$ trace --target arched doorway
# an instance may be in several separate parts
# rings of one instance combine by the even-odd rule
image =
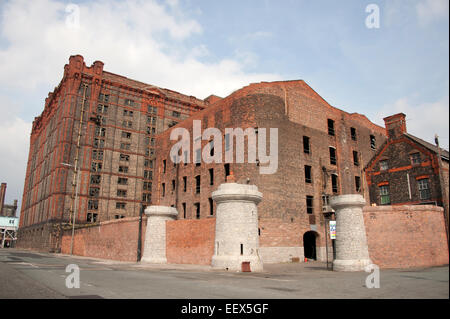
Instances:
[[[312,231],[307,231],[303,236],[304,256],[305,258],[317,260],[316,249],[316,239],[317,235],[316,232]]]

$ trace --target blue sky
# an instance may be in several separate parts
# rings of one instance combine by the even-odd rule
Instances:
[[[42,112],[45,98],[61,80],[64,65],[71,54],[82,54],[88,66],[95,60],[104,61],[106,70],[148,83],[204,98],[211,94],[225,96],[249,83],[262,81],[303,79],[332,105],[347,111],[365,114],[374,122],[383,125],[382,117],[399,112],[406,113],[408,132],[431,142],[436,132],[443,146],[448,148],[449,80],[449,35],[448,0],[368,1],[357,0],[339,1],[248,1],[181,0],[161,1],[63,1],[51,0],[17,1],[0,0],[0,145],[3,155],[0,161],[0,180],[8,183],[7,200],[22,199],[23,183],[28,152],[29,134],[33,118]],[[380,8],[380,28],[366,28],[366,6],[374,3]],[[70,3],[76,4],[79,11],[79,24],[68,24],[67,19],[74,16],[65,10]]]

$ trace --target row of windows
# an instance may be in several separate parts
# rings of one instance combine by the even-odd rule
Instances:
[[[431,198],[431,193],[429,180],[430,179],[426,178],[425,179],[421,179],[417,181],[419,196],[420,200],[430,200]],[[380,201],[380,205],[389,205],[391,204],[390,193],[389,185],[380,185],[379,188]]]
[[[327,120],[328,128],[328,134],[331,136],[335,136],[335,121],[331,119],[329,119]],[[357,139],[357,133],[356,128],[352,127],[350,129],[350,135],[352,140],[356,141]],[[374,135],[370,135],[370,146],[374,151],[376,148],[376,139]]]
[[[420,165],[422,162],[421,154],[419,152],[415,152],[417,153],[410,154],[410,160],[412,165]],[[379,160],[380,170],[388,170],[389,168],[389,162],[388,160],[389,159]]]
[[[195,193],[198,194],[201,192],[201,177],[202,176],[199,175],[195,176]],[[212,168],[210,169],[209,170],[209,185],[214,185],[214,169]],[[225,182],[227,177],[228,176],[230,175],[230,171],[229,164],[225,164],[224,166],[225,170]],[[187,192],[187,176],[183,176],[182,181],[183,179],[183,192]],[[162,197],[166,196],[165,195],[166,189],[166,184],[162,182],[162,189],[161,187],[162,193]],[[173,192],[176,188],[176,181],[173,179],[171,183],[172,189]]]
[[[200,209],[201,207],[199,202],[197,202],[193,204],[193,210],[195,213],[195,217],[196,219],[200,219],[201,214],[200,213]],[[212,216],[214,215],[214,204],[212,198],[208,198],[209,211],[209,215]],[[186,219],[187,217],[187,207],[185,202],[182,203],[182,208],[183,218]],[[175,205],[172,205],[172,207],[175,207]]]

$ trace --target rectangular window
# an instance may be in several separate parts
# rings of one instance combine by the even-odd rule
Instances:
[[[127,197],[127,192],[126,190],[118,189],[117,192],[117,196],[120,197]]]
[[[328,119],[328,134],[331,136],[335,136],[335,133],[334,120],[330,119]]]
[[[360,192],[361,190],[361,180],[359,176],[355,176],[355,188],[356,192]]]
[[[359,166],[359,158],[358,153],[357,151],[353,151],[353,161],[355,166]]]
[[[380,204],[383,205],[389,205],[391,202],[390,203],[389,187],[388,185],[384,185],[379,187],[380,193]]]
[[[119,166],[119,167],[118,171],[124,173],[128,173],[128,166]]]
[[[91,162],[91,170],[95,172],[100,172],[102,169],[102,163],[93,162],[92,164]]]
[[[228,133],[226,134],[225,135],[225,151],[228,151],[230,148],[230,134]]]
[[[176,111],[173,111],[172,114],[173,117],[175,117],[179,118],[181,115],[181,113]]]
[[[421,179],[417,181],[418,183],[419,195],[421,200],[429,200],[431,197],[431,195],[429,183],[429,179],[427,178],[425,179]]]
[[[120,148],[125,150],[129,150],[131,148],[131,144],[129,143],[120,143]]]
[[[187,176],[184,176],[183,179],[183,191],[186,192],[187,190]]]
[[[116,209],[125,209],[126,205],[126,203],[122,202],[116,202]]]
[[[166,173],[166,160],[163,160],[163,173]]]
[[[133,124],[133,122],[131,121],[123,121],[122,124],[123,128],[124,127],[132,128]]]
[[[94,140],[93,147],[98,148],[104,148],[105,140],[96,138],[94,138]]]
[[[332,147],[329,147],[330,160],[330,164],[335,165],[336,165],[337,162],[336,157],[336,149]]]
[[[151,113],[156,114],[157,112],[157,107],[156,107],[149,105],[148,106],[148,113]]]
[[[176,187],[176,183],[175,180],[172,180],[172,191],[174,191]]]
[[[312,176],[311,171],[312,173],[311,168],[312,170],[311,166],[306,165],[304,166],[305,170],[305,182],[308,183],[312,183]]]
[[[134,101],[130,99],[125,99],[124,104],[127,106],[134,106]]]
[[[152,171],[146,170],[144,170],[144,178],[147,179],[152,179]]]
[[[100,184],[101,178],[101,176],[99,175],[91,175],[90,183],[93,184]]]
[[[89,190],[89,196],[92,197],[99,197],[100,189],[101,188],[95,187],[90,187]]]
[[[98,200],[89,200],[88,203],[88,209],[91,210],[98,210]]]
[[[152,185],[152,183],[150,182],[143,182],[143,190],[146,190],[151,191]]]
[[[100,127],[101,126],[96,126],[95,129],[95,136],[101,137],[105,137],[106,133],[106,128]]]
[[[127,116],[132,117],[133,115],[133,111],[127,110],[123,110],[123,116]]]
[[[165,183],[162,183],[162,195],[164,198],[165,194]]]
[[[194,205],[196,213],[196,218],[199,219],[200,219],[200,203],[195,203]]]
[[[148,203],[152,202],[151,201],[151,193],[143,193],[143,196],[142,201]]]
[[[128,183],[128,178],[124,178],[120,177],[119,176],[117,184],[118,183],[120,185],[127,185]]]
[[[215,215],[214,214],[214,207],[213,200],[212,198],[208,198],[209,204],[210,217],[211,216]]]
[[[97,222],[98,214],[94,213],[87,213],[87,222],[93,223]]]
[[[313,214],[313,196],[306,196],[306,200],[307,214]]]
[[[229,165],[228,163],[224,165],[225,175],[225,180],[226,182],[227,178],[230,174],[230,163]]]
[[[420,153],[415,153],[411,154],[411,161],[412,165],[417,165],[421,163],[421,158]]]
[[[376,139],[374,135],[370,135],[370,143],[371,149],[376,150]]]
[[[309,154],[310,154],[310,138],[307,136],[303,136],[303,147],[304,153]]]
[[[386,160],[382,160],[379,162],[380,166],[380,170],[387,170],[389,168],[388,161]]]
[[[108,112],[108,106],[102,104],[98,104],[97,108],[97,112],[101,114],[107,114]]]
[[[332,189],[333,193],[338,193],[338,176],[336,174],[332,174],[331,176],[332,182]]]
[[[186,203],[182,203],[183,214],[183,218],[186,219]]]
[[[105,94],[99,94],[99,96],[98,100],[105,102],[108,102],[109,100],[109,95]]]
[[[357,140],[356,129],[353,127],[351,127],[350,130],[351,135],[351,139],[355,141]]]
[[[201,164],[201,148],[197,148],[199,149],[196,149],[195,154],[196,154],[195,159],[196,166],[200,166]]]
[[[197,194],[200,193],[201,184],[200,175],[198,175],[195,177],[196,183],[196,192]]]
[[[103,160],[103,151],[99,150],[93,150],[92,155],[92,159],[95,160]]]
[[[210,181],[210,185],[214,185],[214,170],[212,167],[210,170],[209,168]]]
[[[130,157],[129,155],[121,154],[120,155],[120,161],[129,161]]]
[[[123,137],[121,138],[125,138],[130,139],[131,137],[131,133],[129,132],[122,131],[121,135]]]

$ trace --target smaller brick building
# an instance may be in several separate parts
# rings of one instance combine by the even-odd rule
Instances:
[[[449,152],[407,133],[406,127],[405,114],[401,113],[384,118],[388,138],[365,168],[370,197],[371,205],[435,205],[444,207],[444,212],[448,226],[449,162]]]

